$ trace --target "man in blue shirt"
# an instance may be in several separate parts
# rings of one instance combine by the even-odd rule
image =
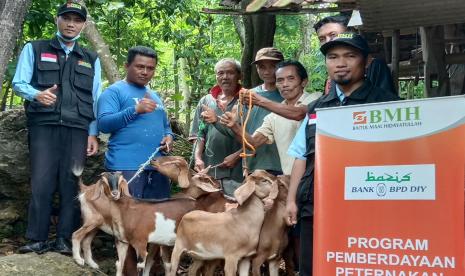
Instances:
[[[102,94],[98,102],[98,127],[100,131],[111,134],[106,155],[105,168],[112,171],[121,171],[126,179],[130,180],[142,164],[155,152],[158,147],[163,146],[155,156],[160,156],[162,151],[167,152],[171,149],[173,134],[162,101],[156,92],[147,87],[155,72],[157,61],[157,54],[153,49],[142,46],[136,46],[128,50],[127,62],[125,66],[127,73],[125,80],[119,81],[108,87]],[[131,195],[138,198],[168,198],[170,194],[170,184],[167,178],[148,165],[140,175],[133,179],[129,186]]]
[[[13,87],[17,94],[24,98],[27,119],[31,172],[31,186],[32,192],[28,216],[28,225],[26,236],[31,242],[18,249],[20,253],[34,252],[43,253],[51,249],[62,254],[71,254],[69,239],[80,222],[79,208],[76,198],[78,188],[77,179],[72,170],[83,168],[86,156],[94,155],[98,151],[97,132],[95,120],[95,103],[101,91],[101,75],[100,62],[96,54],[78,45],[77,40],[85,24],[87,13],[85,8],[75,3],[66,3],[58,9],[56,21],[58,31],[53,39],[36,41],[26,44],[20,56],[13,82]],[[56,232],[56,241],[47,242],[52,209],[53,195],[57,189],[59,194],[59,219]]]

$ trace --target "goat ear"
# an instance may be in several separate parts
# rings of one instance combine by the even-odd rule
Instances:
[[[247,181],[244,183],[238,188],[236,190],[234,193],[234,195],[239,205],[242,205],[255,191],[255,182],[251,181]]]
[[[210,171],[211,166],[212,165],[209,166],[198,172],[200,174],[208,174],[209,169]]]
[[[287,189],[289,188],[290,182],[290,175],[279,175],[278,178],[279,181],[282,185],[284,187]]]
[[[278,184],[279,179],[277,177],[273,176],[273,179],[271,178],[266,177],[265,179],[269,181],[271,184],[271,188],[269,194],[266,198],[267,199],[272,199],[272,200],[276,199],[277,196],[279,191],[279,182]]]
[[[190,186],[190,182],[189,171],[188,167],[185,167],[181,165],[177,167],[181,170],[180,171],[178,177],[178,183],[179,187],[183,188],[187,188]]]
[[[118,181],[119,181],[119,185],[120,193],[128,197],[131,197],[129,190],[128,182],[126,180],[123,175],[121,175]]]
[[[153,160],[150,161],[150,165],[154,168],[156,167],[155,164],[156,160],[151,159]]]
[[[95,185],[95,186],[93,190],[92,198],[89,200],[93,201],[99,198],[103,192],[104,187],[102,183],[100,182],[103,180],[99,180]]]
[[[220,191],[221,189],[214,187],[213,186],[210,182],[196,181],[195,185],[203,191],[208,192],[208,193]]]

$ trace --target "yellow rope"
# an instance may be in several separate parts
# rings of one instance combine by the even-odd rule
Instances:
[[[253,157],[255,154],[256,150],[254,146],[248,141],[245,134],[246,134],[246,129],[247,123],[249,119],[252,108],[252,93],[250,90],[248,94],[249,95],[249,99],[247,115],[246,116],[244,121],[243,118],[243,94],[241,93],[239,98],[239,102],[238,106],[239,110],[239,114],[242,127],[242,151],[240,154],[241,159],[242,157],[243,163],[243,168],[246,172],[245,175],[248,174],[248,170],[246,158],[249,157]],[[246,152],[247,148],[246,146],[247,146],[251,149],[252,153],[248,153]]]

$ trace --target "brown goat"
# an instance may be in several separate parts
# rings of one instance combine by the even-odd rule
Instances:
[[[235,191],[235,196],[240,206],[229,211],[220,213],[211,213],[203,211],[192,211],[184,216],[178,226],[176,240],[171,259],[172,263],[170,275],[174,276],[182,254],[186,252],[195,259],[200,260],[225,259],[225,276],[235,276],[239,261],[241,275],[247,275],[250,265],[250,257],[256,253],[260,233],[265,215],[264,201],[277,198],[278,192],[278,178],[264,171],[258,170],[246,177],[244,184]]]
[[[197,182],[201,178],[206,181],[210,179],[209,181],[216,181],[209,176],[202,172],[195,174],[190,170],[186,161],[184,158],[177,156],[162,156],[164,157],[159,157],[155,160],[152,160],[151,165],[158,171],[169,178],[170,180],[178,182],[180,186],[188,186],[190,182]],[[225,211],[225,203],[234,203],[235,201],[230,198],[226,198],[221,191],[207,193],[203,192],[201,195],[195,194],[188,194],[188,195],[197,199],[197,209],[215,213]],[[190,190],[189,193],[194,193],[194,190]],[[189,185],[191,186],[196,186],[196,185]]]
[[[112,213],[114,234],[123,242],[117,243],[118,251],[123,253],[118,255],[119,259],[117,271],[121,271],[124,259],[126,255],[128,244],[134,247],[137,257],[137,267],[139,271],[144,270],[144,275],[148,275],[148,265],[146,268],[147,252],[147,243],[159,245],[162,247],[162,257],[165,263],[165,269],[169,271],[169,258],[163,252],[169,247],[173,246],[176,238],[176,228],[182,216],[188,212],[197,209],[197,202],[195,198],[201,196],[205,193],[214,192],[218,191],[219,184],[206,175],[196,175],[191,178],[189,182],[177,180],[183,191],[174,195],[172,199],[162,201],[144,200],[138,200],[128,197],[123,196],[116,200],[110,202]],[[111,198],[113,193],[109,193],[105,191],[107,197]],[[183,175],[177,175],[182,179]]]
[[[110,188],[110,182],[119,181],[119,178],[122,177],[121,173],[102,173],[100,179],[94,184],[89,186],[83,185],[81,178],[79,182],[80,193],[78,197],[80,202],[82,218],[83,218],[83,226],[73,233],[72,237],[73,257],[76,262],[80,265],[84,265],[85,263],[94,268],[98,268],[98,266],[92,258],[91,243],[99,229],[113,236],[112,222],[113,224],[110,208],[110,199],[102,195],[104,189],[107,189],[107,193],[111,193]],[[119,185],[117,189],[113,193],[113,198],[118,198],[122,195],[130,197],[127,185],[127,181],[126,184]],[[81,256],[81,243],[82,245],[82,249],[84,256],[84,260]]]
[[[270,210],[266,212],[263,224],[260,233],[260,237],[256,255],[252,258],[252,272],[254,276],[260,276],[260,266],[268,260],[269,268],[269,276],[279,276],[279,261],[284,249],[285,249],[288,244],[288,228],[285,219],[286,201],[290,177],[283,175],[278,177],[278,184],[279,190],[278,195],[273,205]],[[286,263],[290,262],[286,259]]]
[[[132,199],[129,194],[127,182],[120,173],[104,173],[99,181],[94,185],[88,187],[81,184],[81,193],[80,198],[84,224],[80,229],[73,234],[73,257],[81,266],[85,262],[94,267],[99,267],[92,259],[90,245],[93,238],[99,228],[116,237],[116,245],[118,253],[117,270],[117,275],[121,275],[128,245],[128,238],[132,244],[139,238],[138,233],[144,233],[151,229],[155,229],[154,222],[139,222],[136,230],[133,220],[145,218],[140,214],[146,214],[146,219],[151,210],[159,209],[158,219],[169,213],[178,221],[184,213],[195,208],[195,198],[205,193],[218,191],[219,184],[212,181],[210,177],[201,175],[192,177],[190,182],[178,180],[184,192],[176,195],[182,199],[175,199],[164,202],[153,201],[145,202]],[[149,257],[145,273],[148,273],[153,260]],[[80,256],[80,247],[82,241],[85,261]],[[151,255],[157,251],[159,247],[149,246],[154,252],[147,252]],[[174,245],[173,236],[168,244]],[[147,229],[139,229],[142,223]],[[140,254],[146,254],[142,249]],[[137,266],[141,269],[142,263]],[[133,212],[136,208],[138,211]]]

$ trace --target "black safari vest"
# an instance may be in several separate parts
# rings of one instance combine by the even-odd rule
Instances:
[[[58,86],[56,94],[57,100],[55,104],[51,106],[45,106],[37,101],[26,101],[25,106],[28,122],[28,126],[41,125],[61,125],[71,127],[79,128],[87,130],[90,122],[94,119],[92,89],[93,91],[94,67],[95,61],[97,57],[96,53],[90,51],[80,47],[76,42],[73,49],[66,59],[66,55],[57,38],[50,40],[44,40],[31,42],[34,54],[34,65],[32,78],[30,84],[36,89],[41,91],[51,87],[55,84]]]
[[[400,98],[392,93],[375,86],[368,80],[365,80],[364,84],[341,102],[337,94],[335,86],[332,86],[328,94],[321,97],[308,106],[308,116],[316,113],[315,108],[322,108],[371,103],[380,102],[385,102],[399,100]],[[305,155],[306,159],[306,167],[305,172],[300,182],[297,194],[297,202],[299,205],[299,217],[313,216],[314,189],[314,173],[315,151],[316,129],[316,124],[307,124],[305,129],[306,145],[306,151]]]

